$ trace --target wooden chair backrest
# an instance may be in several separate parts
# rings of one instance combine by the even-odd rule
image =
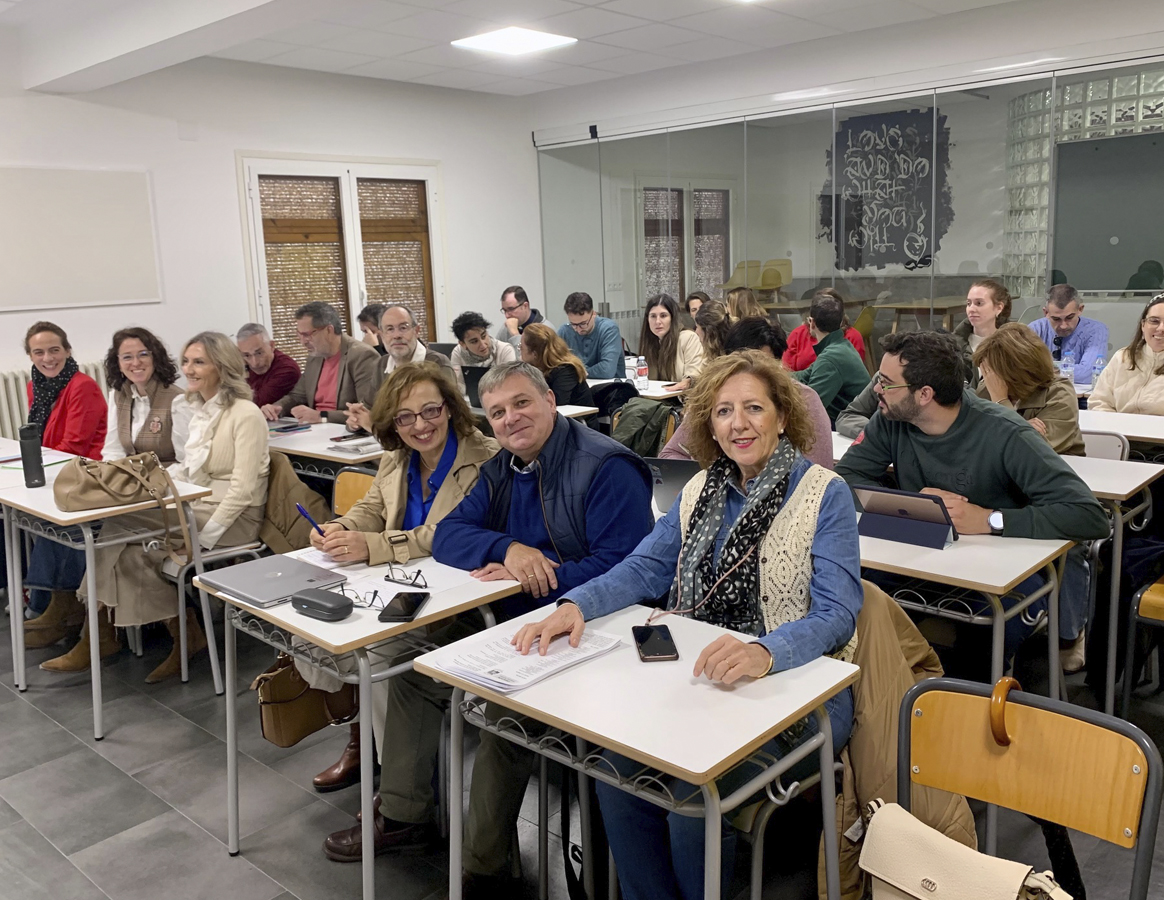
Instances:
[[[375,478],[375,473],[350,470],[342,470],[337,474],[334,487],[333,502],[333,510],[337,516],[344,516],[354,504],[364,497]]]
[[[1074,718],[1008,701],[1005,708],[1005,723],[1012,742],[1006,747],[995,743],[989,723],[991,698],[933,689],[917,698],[911,719],[910,776],[912,782],[960,794],[1061,824],[1127,848],[1135,845],[1148,778],[1147,759],[1139,746],[1126,736]]]

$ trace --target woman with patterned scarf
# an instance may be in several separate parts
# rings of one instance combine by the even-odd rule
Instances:
[[[101,460],[106,427],[106,403],[96,382],[78,369],[65,330],[50,322],[41,321],[32,325],[24,337],[24,349],[32,361],[32,377],[28,384],[29,422],[40,425],[43,447]],[[24,583],[29,590],[29,610],[39,615],[26,624],[26,648],[44,647],[63,637],[66,629],[81,625],[81,617],[76,614],[75,593],[84,575],[84,553],[46,540],[38,540],[34,545]]]
[[[667,612],[692,616],[750,637],[721,636],[706,647],[694,664],[694,676],[729,684],[797,667],[827,654],[851,661],[855,646],[856,619],[862,603],[856,515],[850,491],[837,475],[803,458],[815,435],[799,388],[779,364],[756,350],[720,357],[705,368],[688,396],[685,420],[691,422],[689,449],[705,469],[690,481],[672,507],[630,556],[608,573],[570,592],[546,620],[522,628],[513,641],[525,653],[536,641],[543,649],[555,635],[567,634],[576,646],[587,621],[665,595]],[[675,815],[629,793],[598,783],[597,791],[624,898],[696,898],[703,895],[704,825],[702,818]],[[853,720],[853,695],[847,689],[826,704],[837,752],[847,743]],[[806,719],[761,749],[781,757],[813,733],[814,724]],[[733,870],[735,831],[724,820],[722,882],[726,889]],[[742,765],[718,780],[723,797],[758,773]],[[642,767],[610,753],[611,764],[628,774]],[[801,777],[816,764],[811,754],[790,776]]]

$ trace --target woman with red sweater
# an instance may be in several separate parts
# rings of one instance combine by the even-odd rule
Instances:
[[[100,460],[106,432],[107,404],[97,383],[78,369],[65,331],[53,323],[41,321],[30,327],[24,338],[24,349],[32,361],[32,377],[28,385],[29,422],[41,425],[42,447]],[[30,593],[29,610],[40,615],[26,623],[26,647],[43,647],[62,639],[70,628],[81,623],[76,593],[84,573],[84,553],[49,541],[39,540],[34,544],[24,582]]]

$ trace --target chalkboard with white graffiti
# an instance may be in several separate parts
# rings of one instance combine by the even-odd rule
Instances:
[[[903,266],[908,269],[928,268],[953,220],[952,199],[948,179],[950,140],[945,115],[936,116],[937,145],[934,149],[935,117],[932,108],[859,116],[841,120],[828,158],[833,179],[826,183],[821,199],[821,236],[832,241],[836,250],[836,268],[842,270]]]

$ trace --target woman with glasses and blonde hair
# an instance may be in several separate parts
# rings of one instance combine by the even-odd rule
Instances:
[[[398,564],[430,555],[436,525],[467,496],[477,482],[480,467],[497,453],[500,447],[492,438],[483,436],[463,395],[439,365],[428,361],[399,365],[382,383],[370,414],[371,430],[385,450],[375,477],[366,494],[342,516],[321,526],[324,535],[312,530],[311,545],[341,563]],[[321,792],[340,789],[359,780],[359,727],[353,724],[350,739],[338,762],[315,777],[312,784]],[[387,683],[374,684],[374,726],[380,741],[387,702]],[[339,690],[340,682],[315,678],[305,672],[313,686],[326,690]]]
[[[594,406],[594,399],[587,381],[587,370],[579,357],[572,352],[564,339],[546,324],[538,323],[526,326],[521,335],[521,354],[522,360],[536,367],[544,375],[549,386],[554,392],[556,402],[558,406],[571,405]]]
[[[1072,385],[1056,376],[1049,350],[1031,329],[1021,323],[1009,323],[998,329],[982,341],[974,355],[974,365],[981,371],[981,381],[977,391],[978,396],[1014,410],[1042,435],[1059,455],[1086,455],[1079,424],[1077,395]]]
[[[694,332],[681,330],[679,304],[669,295],[664,293],[653,296],[647,301],[639,339],[639,354],[647,361],[649,378],[666,382],[676,382],[691,375],[697,374],[702,367],[704,359],[702,344]]]
[[[1088,409],[1109,412],[1164,415],[1164,294],[1158,294],[1149,301],[1143,311],[1137,328],[1129,345],[1117,350],[1093,387],[1088,402]]]
[[[827,654],[850,662],[856,647],[856,619],[863,603],[856,516],[851,493],[839,476],[805,459],[802,452],[815,438],[800,388],[776,360],[758,351],[742,351],[709,362],[687,397],[685,420],[692,421],[689,446],[704,470],[694,476],[654,529],[625,560],[592,581],[563,594],[553,614],[516,632],[513,642],[519,652],[528,653],[536,642],[542,654],[556,635],[566,634],[576,647],[589,621],[641,602],[667,596],[666,610],[746,634],[746,640],[723,634],[705,647],[694,662],[693,675],[747,692],[749,681],[805,664]],[[629,900],[703,897],[704,821],[676,814],[616,788],[598,783],[599,801],[623,894]],[[837,751],[847,743],[853,725],[853,694],[847,689],[825,704]],[[762,748],[775,756],[786,756],[818,729],[814,720],[801,721]],[[724,888],[731,879],[735,829],[722,827]],[[716,782],[722,797],[741,787],[753,773],[735,771]],[[630,778],[642,766],[608,752],[609,764]],[[670,784],[671,792],[697,792],[694,785]],[[658,618],[662,611],[644,609],[644,618]]]
[[[256,541],[266,506],[269,459],[267,449],[268,430],[265,418],[253,401],[241,352],[230,338],[218,332],[203,332],[190,339],[182,349],[181,364],[187,383],[186,396],[174,402],[189,404],[189,426],[181,460],[168,467],[174,479],[211,489],[211,496],[190,503],[199,529],[196,538],[204,550]],[[206,638],[193,611],[177,609],[174,585],[161,574],[166,553],[134,543],[97,548],[95,557],[97,594],[100,600],[101,656],[118,650],[106,608],[113,610],[112,623],[124,627],[164,621],[175,643],[168,657],[145,678],[152,684],[180,673],[181,663],[178,614],[187,616],[187,652],[190,657],[206,647]],[[123,531],[162,526],[160,510],[123,516],[104,526],[103,539]],[[42,663],[41,669],[73,673],[89,667],[89,644],[86,638],[64,656]]]

